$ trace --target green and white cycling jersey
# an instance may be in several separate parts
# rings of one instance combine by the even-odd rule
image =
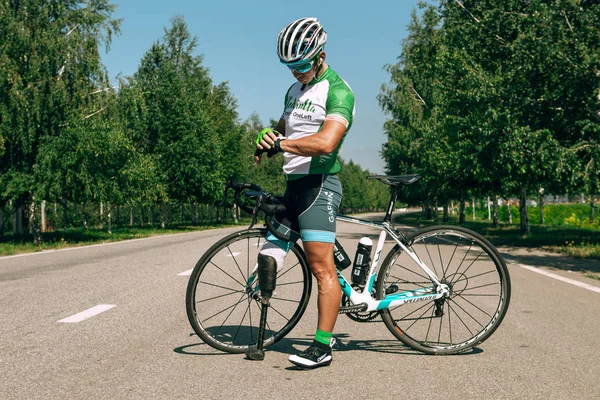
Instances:
[[[287,139],[297,139],[318,133],[326,120],[333,120],[343,123],[346,127],[346,135],[352,124],[355,110],[354,101],[354,95],[348,84],[335,72],[328,66],[321,76],[305,86],[298,81],[290,87],[285,97],[284,111],[282,117],[285,121],[285,133]],[[301,156],[285,152],[283,169],[287,180],[294,180],[307,175],[318,174],[333,174],[341,170],[337,157],[344,139],[342,139],[335,150],[329,154],[312,157]]]

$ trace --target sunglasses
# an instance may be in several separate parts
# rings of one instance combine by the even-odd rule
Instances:
[[[312,60],[301,64],[295,65],[287,65],[290,70],[295,71],[299,73],[305,73],[311,70],[311,69],[315,63],[318,58],[318,56]]]

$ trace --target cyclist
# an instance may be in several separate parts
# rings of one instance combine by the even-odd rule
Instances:
[[[292,363],[303,368],[314,368],[331,364],[332,358],[332,348],[335,341],[332,334],[339,310],[341,294],[333,259],[336,225],[335,218],[342,198],[342,189],[337,174],[341,167],[337,159],[344,137],[352,125],[354,113],[354,94],[346,82],[328,66],[324,50],[327,34],[317,18],[302,18],[289,23],[279,34],[277,40],[277,53],[282,64],[288,67],[296,80],[286,93],[283,113],[275,129],[264,128],[256,140],[258,150],[268,151],[272,154],[282,151],[284,159],[283,170],[287,183],[284,199],[287,209],[285,215],[276,215],[274,224],[279,232],[290,232],[290,242],[281,241],[270,234],[259,255],[259,263],[276,263],[279,271],[283,266],[284,257],[294,241],[300,237],[312,272],[318,282],[318,324],[315,338],[309,348],[288,358]],[[255,156],[256,164],[261,162],[262,154]]]

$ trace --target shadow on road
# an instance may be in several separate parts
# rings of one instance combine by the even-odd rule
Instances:
[[[427,356],[426,354],[419,352],[408,347],[396,340],[354,340],[350,339],[348,334],[335,334],[336,344],[334,348],[335,352],[356,351],[364,351],[380,353],[420,356]],[[277,343],[267,348],[266,351],[277,352],[287,354],[293,354],[309,346],[314,338],[311,334],[304,338],[296,338],[288,337],[284,338]],[[232,354],[219,351],[202,342],[177,347],[173,351],[179,354],[188,355],[204,356],[225,355]],[[466,352],[454,355],[452,356],[457,356],[474,355],[482,353],[482,349],[476,347]],[[289,367],[293,369],[296,367]]]
[[[567,270],[581,272],[591,272],[600,273],[600,262],[597,260],[592,260],[580,259],[547,252],[534,249],[530,249],[506,247],[499,247],[498,249],[502,254],[506,261],[538,267],[548,267],[563,270]]]

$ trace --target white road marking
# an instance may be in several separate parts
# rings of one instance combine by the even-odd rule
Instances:
[[[227,254],[227,257],[229,257],[233,256],[234,257],[242,253],[238,252],[234,252],[231,254]]]
[[[528,270],[551,278],[567,283],[595,292],[600,293],[600,287],[593,286],[582,282],[564,277],[560,275],[549,272],[532,266],[522,264],[512,263],[512,264],[523,268]]]
[[[56,322],[63,323],[77,323],[97,315],[117,306],[115,305],[101,304],[79,313],[58,321]]]
[[[178,274],[178,276],[190,276],[193,270],[194,269],[190,269],[188,270]]]

